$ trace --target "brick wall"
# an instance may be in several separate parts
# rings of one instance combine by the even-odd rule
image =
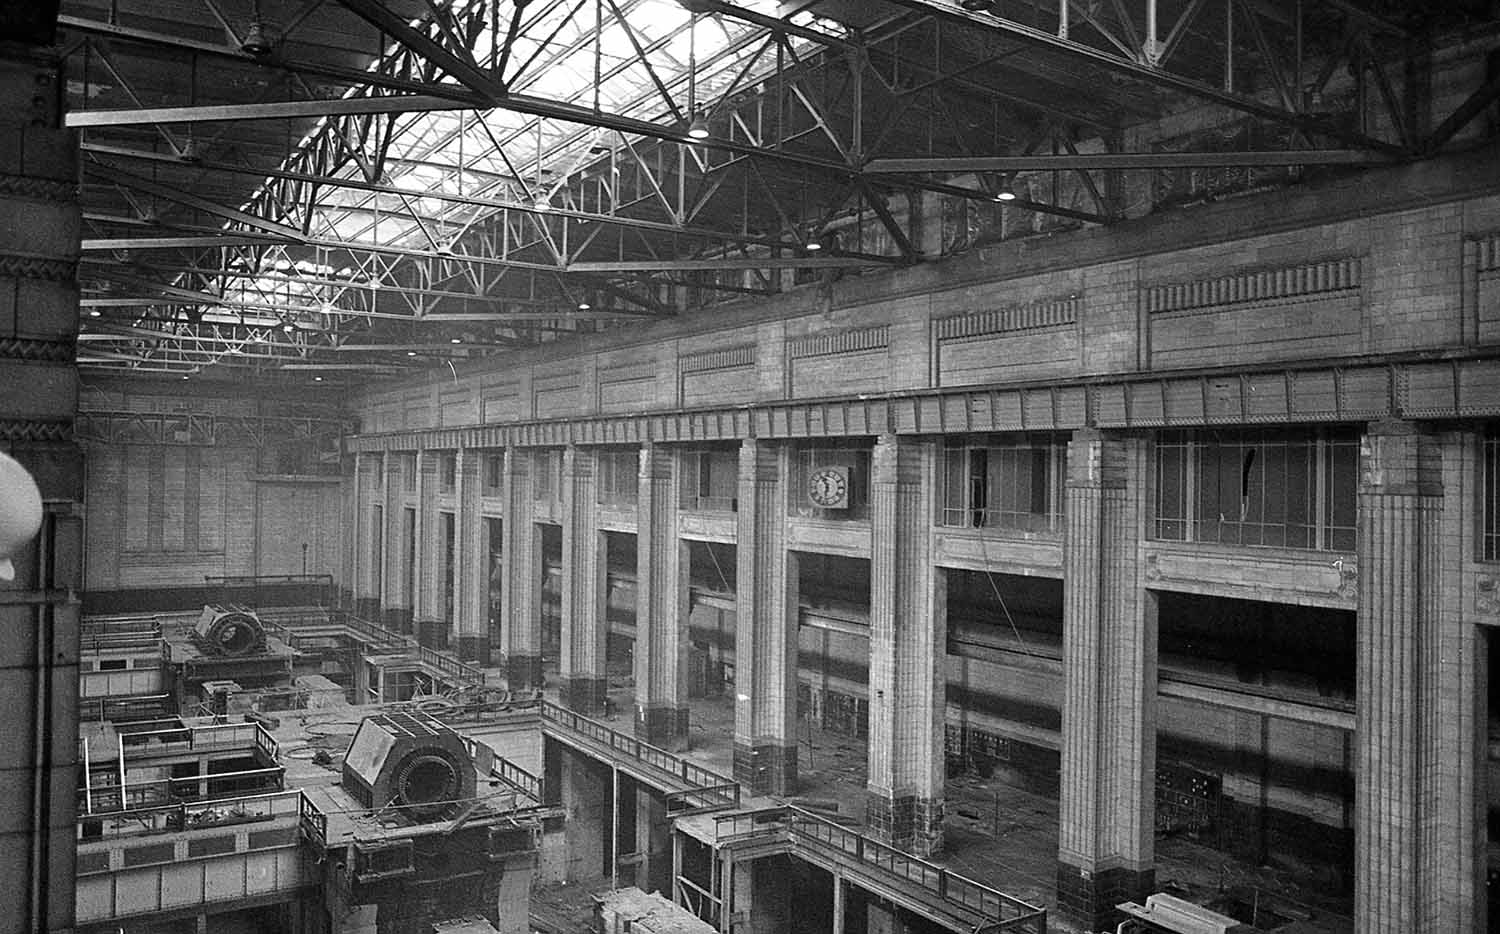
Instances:
[[[1483,152],[1357,176],[1041,239],[1004,242],[941,262],[801,287],[769,298],[717,306],[709,313],[578,337],[371,389],[355,402],[364,433],[378,433],[471,423],[576,417],[602,413],[849,395],[1039,379],[1373,355],[1467,345],[1499,335],[1500,187]]]
[[[308,573],[339,573],[341,558],[339,523],[341,501],[337,478],[308,480],[257,477],[254,448],[126,445],[90,445],[86,454],[88,473],[86,493],[87,553],[86,591],[202,586],[206,576],[302,573],[302,543],[308,543]]]

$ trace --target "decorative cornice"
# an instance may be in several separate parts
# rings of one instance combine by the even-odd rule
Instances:
[[[787,356],[791,359],[838,354],[885,348],[889,346],[889,326],[881,326],[838,332],[812,335],[787,340]]]
[[[20,197],[58,202],[77,202],[79,195],[78,186],[74,183],[30,176],[0,174],[0,196]]]
[[[533,392],[542,391],[559,391],[579,388],[582,381],[580,375],[575,371],[558,373],[540,374],[534,376],[532,382]]]
[[[601,367],[598,372],[598,380],[601,384],[610,383],[628,382],[654,378],[656,371],[655,363],[651,361],[618,364]]]
[[[745,344],[732,347],[684,354],[679,357],[679,370],[684,373],[752,366],[756,363],[756,344]]]
[[[0,253],[0,276],[69,282],[76,281],[78,260]]]
[[[52,341],[32,339],[13,338],[0,340],[0,358],[39,361],[72,363],[76,355],[74,342],[68,341]]]
[[[934,332],[937,340],[951,340],[1003,333],[1044,329],[1075,324],[1082,301],[1082,295],[1072,294],[1067,296],[1014,304],[990,311],[957,315],[936,319],[934,323]]]
[[[1345,257],[1301,265],[1248,271],[1218,278],[1149,286],[1144,291],[1145,309],[1150,313],[1176,312],[1199,308],[1289,299],[1310,295],[1359,289],[1361,282],[1361,257]]]
[[[1165,425],[1192,426],[1365,422],[1399,413],[1418,419],[1485,418],[1500,414],[1500,356],[1486,347],[1438,361],[1416,355],[1265,368],[1245,373],[1194,371],[1122,374],[1112,378],[1080,377],[1066,380],[794,401],[778,400],[629,414],[586,413],[555,419],[532,419],[462,427],[417,429],[373,433],[348,439],[351,450],[375,451],[415,447],[519,447],[606,444],[651,440],[665,443],[895,434],[958,434],[1015,431],[1067,431],[1089,426],[1108,429],[1153,429]]]

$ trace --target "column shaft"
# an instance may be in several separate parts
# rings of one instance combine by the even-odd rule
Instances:
[[[635,735],[669,749],[686,749],[688,737],[687,672],[689,646],[685,548],[678,535],[678,485],[675,453],[648,443],[641,451],[638,505],[637,584],[637,615],[634,660],[636,688]]]
[[[561,652],[559,666],[563,704],[585,714],[603,713],[606,699],[606,586],[604,538],[598,527],[597,452],[569,446],[563,454],[562,530]]]
[[[539,534],[533,518],[534,508],[531,471],[532,453],[528,450],[512,447],[505,450],[504,476],[503,560],[504,572],[503,664],[509,689],[539,688],[543,685],[541,650],[541,622],[538,607],[541,581]]]
[[[869,776],[867,794],[867,821],[876,834],[920,855],[936,854],[943,845],[944,777],[943,743],[946,677],[946,596],[943,576],[933,567],[932,528],[935,505],[936,449],[934,443],[884,435],[876,443],[871,466],[872,537],[870,623]]]
[[[1460,573],[1473,514],[1464,508],[1464,489],[1475,489],[1472,460],[1465,469],[1465,451],[1474,449],[1470,438],[1433,435],[1408,422],[1384,422],[1371,425],[1361,447],[1358,550],[1359,588],[1355,754],[1355,926],[1360,932],[1431,932],[1477,929],[1483,834],[1474,817],[1476,763],[1482,761],[1481,702],[1476,702],[1482,642],[1464,618]]]
[[[481,453],[474,449],[460,449],[457,456],[457,492],[455,568],[456,591],[455,626],[459,658],[487,665],[491,662],[486,614],[488,575],[482,537],[484,522],[481,512]]]
[[[438,500],[439,492],[439,468],[442,455],[440,451],[422,451],[417,454],[417,496],[418,548],[417,563],[418,591],[413,608],[418,640],[429,645],[435,641],[432,635],[442,623],[444,613],[442,584],[443,576],[443,548]]]
[[[352,608],[357,587],[359,535],[358,531],[359,471],[359,455],[356,451],[353,458],[341,458],[340,553],[336,607],[343,609]]]
[[[405,476],[407,470],[413,469],[405,456],[392,451],[385,458],[385,466],[381,477],[384,520],[384,559],[381,571],[382,620],[386,626],[398,632],[407,633],[412,631],[413,614],[412,609],[413,595],[406,592],[405,564],[407,559],[407,543],[405,539]]]
[[[786,453],[774,445],[748,438],[741,445],[738,485],[736,631],[734,777],[756,794],[792,794],[795,790],[797,778],[797,661],[798,583],[795,558],[786,550]]]
[[[1154,883],[1153,850],[1156,671],[1156,621],[1154,607],[1140,584],[1139,540],[1144,526],[1146,443],[1089,430],[1077,432],[1068,449],[1064,562],[1064,695],[1062,717],[1058,891],[1059,907],[1091,926],[1108,926],[1119,901],[1143,899]]]
[[[376,525],[374,506],[382,502],[380,478],[382,459],[379,455],[362,454],[357,456],[356,473],[359,487],[356,525],[357,549],[359,554],[358,571],[355,582],[355,613],[363,618],[378,619],[380,604],[380,586],[382,575],[380,543],[384,533],[383,523]]]

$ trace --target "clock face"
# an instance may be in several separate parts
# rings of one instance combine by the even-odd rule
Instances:
[[[817,506],[828,508],[842,508],[847,502],[848,481],[847,472],[844,468],[831,467],[817,470],[809,477],[808,497]]]

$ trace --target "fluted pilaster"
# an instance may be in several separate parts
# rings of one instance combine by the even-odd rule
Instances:
[[[673,451],[648,443],[641,450],[638,503],[637,584],[637,618],[634,657],[636,689],[636,736],[669,749],[686,749],[688,739],[687,668],[689,647],[685,549],[678,533],[678,494],[677,457]]]
[[[381,619],[387,627],[406,634],[412,631],[414,594],[407,592],[406,562],[410,548],[407,536],[405,494],[405,474],[415,466],[399,453],[391,452],[385,456],[380,489],[384,515],[384,560],[380,572]]]
[[[379,457],[357,451],[355,458],[356,559],[353,586],[356,613],[362,616],[373,616],[379,609],[379,586],[380,576],[374,506],[378,502],[379,476]]]
[[[736,631],[735,635],[736,685],[733,776],[755,794],[789,794],[795,791],[797,776],[796,695],[798,584],[795,556],[786,549],[786,479],[790,467],[785,449],[771,443],[749,439],[741,443],[738,486]]]
[[[564,704],[587,715],[603,712],[606,698],[606,630],[605,626],[606,582],[603,537],[598,528],[597,453],[570,445],[563,453],[562,523],[563,533],[560,679]]]
[[[417,592],[413,602],[413,614],[419,640],[431,643],[433,633],[444,615],[442,582],[443,572],[443,546],[438,503],[440,451],[418,451],[417,456],[417,545],[416,564]]]
[[[455,562],[456,591],[455,622],[457,649],[460,658],[489,665],[490,652],[486,614],[488,597],[488,576],[483,538],[484,522],[481,510],[481,452],[473,449],[459,449],[457,466],[457,491],[458,499]]]
[[[1143,899],[1154,883],[1153,844],[1156,699],[1156,621],[1154,603],[1143,591],[1139,563],[1139,542],[1145,522],[1146,444],[1142,441],[1083,429],[1069,443],[1065,506],[1064,587],[1064,691],[1061,739],[1058,894],[1059,907],[1093,927],[1108,925],[1118,901]]]
[[[1483,746],[1476,729],[1476,657],[1482,649],[1455,598],[1462,588],[1456,574],[1469,521],[1462,489],[1473,484],[1473,471],[1461,469],[1466,442],[1462,435],[1441,438],[1410,423],[1390,421],[1370,425],[1361,447],[1355,782],[1355,930],[1374,933],[1459,931],[1477,923],[1473,764]]]
[[[538,608],[541,580],[539,533],[534,520],[534,500],[532,488],[532,451],[511,446],[506,449],[504,459],[504,495],[505,509],[502,528],[504,579],[504,618],[502,622],[503,664],[509,689],[541,688],[543,682],[541,652],[541,620]]]
[[[872,556],[871,561],[869,774],[867,788],[867,822],[880,837],[923,856],[939,851],[943,846],[944,778],[943,746],[946,675],[946,587],[940,571],[933,566],[932,524],[935,513],[936,447],[933,442],[886,435],[876,440],[871,467]]]

